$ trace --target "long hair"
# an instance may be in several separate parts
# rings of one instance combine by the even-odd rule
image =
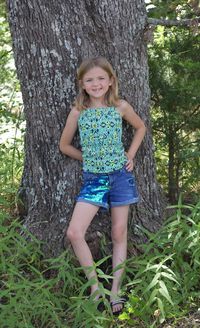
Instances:
[[[102,57],[96,57],[92,58],[89,58],[83,61],[77,71],[77,76],[79,84],[79,93],[75,100],[75,105],[78,110],[82,110],[87,108],[90,104],[90,100],[89,96],[86,92],[82,87],[82,80],[85,74],[91,69],[95,67],[99,67],[101,68],[108,73],[110,79],[112,79],[112,84],[109,88],[105,96],[105,102],[106,106],[117,106],[119,100],[118,91],[118,81],[115,73],[111,65],[107,60],[106,58]]]

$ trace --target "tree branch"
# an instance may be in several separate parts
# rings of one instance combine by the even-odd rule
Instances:
[[[174,20],[166,19],[160,19],[148,18],[147,22],[148,22],[149,25],[153,25],[155,26],[160,25],[168,27],[177,26],[184,26],[189,27],[194,26],[196,25],[197,27],[200,22],[200,17],[195,17],[197,18],[189,19]]]
[[[196,113],[197,111],[197,114],[200,107],[200,105],[198,105],[193,111],[193,112],[188,115],[190,116],[185,116],[184,119],[184,123],[182,123],[178,128],[177,126],[177,131],[182,129],[184,126],[188,124],[190,118],[194,116]]]

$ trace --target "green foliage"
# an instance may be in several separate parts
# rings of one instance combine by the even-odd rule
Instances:
[[[67,252],[63,252],[58,258],[45,259],[41,251],[41,243],[22,226],[18,220],[9,221],[8,215],[2,211],[0,218],[0,252],[1,256],[0,269],[0,309],[1,313],[0,324],[1,328],[30,327],[50,328],[57,327],[86,327],[91,328],[96,327],[157,327],[166,320],[185,315],[192,310],[199,307],[200,301],[200,219],[200,202],[196,206],[190,205],[182,205],[180,200],[178,205],[174,206],[175,212],[166,222],[164,226],[155,234],[145,231],[149,239],[148,243],[140,246],[142,252],[140,256],[127,259],[124,289],[129,298],[124,312],[120,315],[118,320],[113,318],[108,300],[110,293],[104,286],[113,279],[112,275],[103,272],[102,267],[107,261],[108,257],[101,260],[95,264],[100,281],[100,288],[102,299],[98,301],[87,297],[90,286],[94,283],[94,278],[85,283],[81,268],[77,268],[74,264],[74,260]],[[103,313],[96,309],[100,302],[104,302],[104,309]]]
[[[18,141],[21,145],[22,142],[14,138],[19,136],[15,134],[20,130],[22,123],[24,119],[22,113],[22,102],[19,84],[16,74],[16,72],[11,44],[11,37],[7,20],[5,2],[1,0],[0,5],[0,21],[1,25],[0,34],[0,69],[1,73],[0,78],[0,125],[1,141],[3,144],[6,139],[10,139],[10,142],[14,144],[13,149],[15,148],[15,153],[17,152],[18,146]],[[6,149],[8,145],[2,145],[1,156],[9,149]],[[7,176],[4,171],[4,167],[1,171],[1,175]]]
[[[176,212],[165,223],[161,230],[154,234],[145,231],[149,238],[148,244],[143,245],[143,254],[137,258],[130,259],[127,263],[127,272],[130,280],[127,285],[130,289],[130,300],[127,308],[126,315],[121,316],[122,320],[126,319],[128,322],[132,322],[135,317],[139,317],[146,322],[147,328],[150,323],[150,318],[154,319],[154,323],[152,323],[152,327],[158,323],[162,323],[167,318],[171,318],[178,317],[190,311],[193,303],[199,304],[200,298],[200,223],[200,202],[196,206],[190,205],[182,205],[179,199],[179,204],[175,206]]]
[[[145,0],[146,6],[148,13],[149,17],[156,18],[168,18],[173,19],[192,18],[197,17],[200,11],[199,6],[199,0]]]
[[[199,35],[195,35],[189,30],[173,28],[169,30],[162,27],[158,27],[155,33],[155,39],[154,44],[149,47],[150,83],[152,95],[152,111],[154,140],[156,145],[156,158],[158,165],[158,173],[159,179],[166,191],[173,190],[176,198],[180,192],[194,193],[198,193],[200,189],[199,183],[200,161],[199,133],[200,119],[199,104],[200,84],[199,41]]]
[[[6,14],[5,1],[0,1],[0,21],[1,25],[0,36],[0,68],[1,72],[0,79],[0,132],[1,136],[0,141],[1,145],[0,150],[1,165],[0,170],[0,205],[6,207],[14,207],[17,188],[18,188],[23,166],[23,141],[22,137],[24,133],[24,118],[22,112],[22,102],[19,87],[19,83],[16,76],[16,72],[11,45],[11,38]]]
[[[150,84],[152,96],[152,114],[154,141],[156,146],[156,157],[158,178],[160,182],[165,190],[170,202],[176,202],[180,193],[185,193],[185,197],[191,199],[195,202],[200,190],[199,180],[200,164],[199,132],[200,120],[199,102],[200,86],[199,41],[198,24],[192,23],[190,27],[184,28],[179,27],[169,28],[158,26],[154,33],[154,42],[149,47]],[[194,18],[199,16],[200,9],[198,0],[167,1],[163,0],[145,0],[149,17],[155,18],[172,19]]]
[[[105,317],[96,309],[99,303],[85,296],[89,287],[95,282],[92,280],[84,284],[82,274],[82,268],[76,268],[73,263],[73,259],[64,251],[59,257],[46,260],[41,251],[41,243],[37,240],[16,220],[8,224],[6,213],[2,213],[0,217],[1,234],[0,245],[1,262],[0,267],[0,276],[1,280],[0,291],[0,309],[1,313],[0,320],[0,326],[3,328],[45,327],[92,327],[107,327],[107,322],[111,321],[110,317]],[[105,305],[108,309],[108,302],[105,295],[110,293],[101,285],[100,291],[103,296]],[[96,264],[97,271],[101,280],[110,278],[98,268],[102,261]]]
[[[7,208],[12,208],[15,206],[17,191],[21,177],[23,166],[24,155],[23,152],[23,140],[21,136],[24,132],[23,124],[21,121],[20,116],[14,125],[9,122],[8,127],[13,129],[12,135],[6,126],[6,124],[2,124],[2,129],[1,127],[0,131],[2,135],[2,138],[7,138],[7,134],[10,138],[1,143],[0,152],[1,163],[0,172],[0,205]],[[13,114],[13,121],[15,120],[16,116]]]
[[[9,65],[9,62],[12,56],[11,42],[11,38],[9,28],[6,17],[5,3],[0,3],[0,22],[1,26],[0,33],[0,68],[1,72],[0,79],[0,84],[7,82],[7,80],[11,78],[14,71],[14,66],[12,73],[11,70],[5,65]]]
[[[19,92],[19,83],[17,80],[16,75],[16,71],[13,58],[13,54],[11,44],[11,37],[8,24],[5,5],[5,2],[1,2],[0,5],[0,22],[1,26],[0,33],[0,69],[1,73],[0,78],[0,85],[1,87],[0,92],[1,100],[3,99],[1,98],[8,96],[8,94],[14,92],[12,91],[16,89],[17,88]]]

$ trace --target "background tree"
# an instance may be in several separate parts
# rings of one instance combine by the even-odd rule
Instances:
[[[119,0],[99,2],[95,1],[43,1],[32,2],[25,0],[19,2],[15,0],[9,0],[7,4],[16,66],[22,92],[26,122],[25,155],[24,169],[20,191],[20,197],[23,202],[23,213],[26,225],[32,233],[45,242],[47,252],[59,253],[61,247],[63,234],[73,209],[75,196],[79,190],[81,164],[61,154],[58,147],[60,135],[72,102],[76,93],[76,83],[75,78],[76,68],[84,57],[100,55],[106,56],[112,63],[119,75],[121,96],[133,104],[137,112],[145,122],[148,128],[148,132],[141,148],[138,152],[135,171],[140,193],[141,199],[134,212],[134,225],[131,219],[131,236],[141,242],[142,236],[140,229],[136,229],[137,225],[143,226],[150,230],[155,230],[160,225],[163,208],[161,191],[156,181],[149,113],[149,96],[147,54],[143,34],[147,19],[144,1],[130,2],[123,2]],[[100,213],[89,231],[88,238],[92,243],[94,252],[99,248],[95,246],[104,232],[108,236],[108,215]],[[127,148],[132,137],[132,129],[124,125],[124,141]],[[74,144],[79,145],[78,134]],[[133,217],[133,208],[129,216]]]
[[[0,72],[1,70],[0,79],[0,113],[1,113],[0,117],[1,123],[3,123],[11,118],[14,119],[14,109],[16,113],[16,104],[20,98],[20,95],[17,94],[17,91],[19,91],[19,83],[16,76],[16,70],[13,61],[13,54],[11,44],[11,39],[10,32],[7,20],[6,13],[5,3],[0,0],[0,23],[1,27],[0,32]]]
[[[149,47],[150,82],[151,90],[154,139],[156,146],[156,155],[159,180],[166,190],[170,203],[176,203],[180,192],[185,192],[187,199],[193,194],[198,194],[199,188],[199,177],[200,167],[199,156],[200,152],[199,143],[199,133],[198,128],[200,124],[199,98],[200,90],[199,77],[200,79],[199,48],[199,42],[198,23],[191,19],[191,23],[187,29],[182,27],[173,27],[169,29],[165,27],[158,27],[154,34],[154,41]],[[189,18],[194,19],[200,13],[197,9],[195,1],[185,1],[179,2],[175,1],[165,2],[152,1],[150,4],[150,15],[155,18],[159,14],[161,18],[179,19],[178,22],[185,21]]]
[[[150,59],[151,75],[151,85],[153,106],[154,120],[153,128],[157,147],[161,153],[166,154],[165,158],[163,157],[160,163],[160,172],[164,173],[163,176],[168,177],[168,196],[170,203],[175,203],[181,191],[197,191],[200,165],[199,160],[200,151],[199,144],[198,128],[200,125],[199,101],[200,87],[199,81],[200,77],[199,50],[199,36],[195,36],[189,31],[175,31],[171,30],[165,32],[165,37],[156,44],[151,51]],[[163,31],[160,30],[160,37]]]
[[[0,187],[0,202],[1,206],[8,205],[8,204],[11,212],[15,206],[14,202],[19,185],[19,180],[21,176],[21,169],[23,161],[23,155],[22,151],[23,147],[23,142],[19,136],[19,126],[22,133],[23,126],[22,103],[19,82],[16,75],[16,69],[14,63],[9,26],[7,20],[5,1],[0,1],[0,26],[1,24],[0,33],[0,69],[1,73],[0,76],[0,156],[1,160],[0,173],[1,180]],[[14,203],[11,210],[10,202]]]

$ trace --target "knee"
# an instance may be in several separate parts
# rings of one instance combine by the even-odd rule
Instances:
[[[118,225],[117,225],[113,227],[112,228],[111,234],[112,238],[112,241],[117,243],[124,242],[122,241],[126,240],[127,236],[127,227],[122,226]]]
[[[66,230],[66,234],[67,238],[71,241],[70,242],[78,241],[76,240],[84,239],[84,234],[82,232],[77,229],[73,227],[68,227],[67,232]]]

